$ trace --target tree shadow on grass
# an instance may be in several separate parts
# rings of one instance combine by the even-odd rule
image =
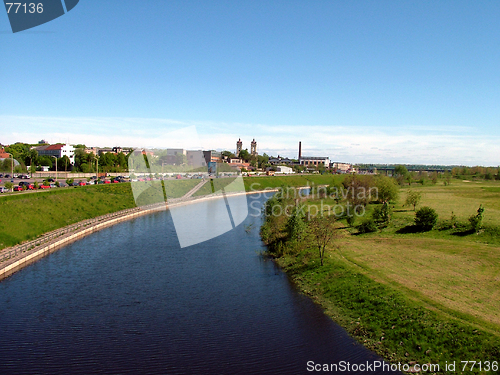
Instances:
[[[418,233],[430,231],[432,228],[418,226],[413,224],[414,225],[408,225],[397,230],[396,233],[399,234],[403,234]]]
[[[467,229],[469,230],[458,230],[452,233],[451,234],[455,236],[463,237],[476,233],[475,230],[471,229]]]

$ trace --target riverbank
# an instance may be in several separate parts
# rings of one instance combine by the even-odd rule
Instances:
[[[315,218],[311,220],[296,213],[318,212],[318,208],[336,204],[334,199],[305,198],[299,204],[286,198],[276,197],[270,200],[266,213],[284,212],[288,208],[287,215],[269,215],[261,231],[263,240],[269,247],[269,253],[301,291],[323,307],[328,314],[360,342],[393,363],[439,364],[442,370],[447,362],[476,361],[484,364],[489,361],[490,371],[485,373],[498,373],[498,359],[500,355],[500,335],[498,315],[498,280],[500,248],[496,238],[464,231],[459,224],[468,211],[473,212],[481,202],[492,217],[488,221],[488,225],[495,225],[498,202],[493,194],[499,192],[495,184],[477,184],[474,189],[457,184],[453,187],[427,186],[418,188],[424,195],[423,201],[441,210],[459,207],[464,213],[456,217],[456,229],[446,229],[446,219],[438,223],[437,230],[426,232],[399,230],[411,226],[414,214],[400,202],[392,203],[394,211],[390,224],[378,229],[373,233],[362,234],[344,218],[334,219],[336,235],[326,245],[322,266],[318,246],[322,236]],[[366,217],[357,221],[370,219],[375,208],[370,204],[366,209]],[[467,373],[480,372],[469,367],[462,371],[463,363],[458,372]],[[326,214],[317,218],[321,223],[331,216]],[[303,204],[303,210],[297,210]]]
[[[200,196],[170,199],[170,204],[155,204],[130,208],[87,219],[47,232],[33,240],[24,242],[0,250],[0,280],[9,276],[15,272],[41,258],[83,237],[110,226],[126,220],[130,220],[139,216],[178,206],[192,204],[209,199],[218,199],[238,195],[258,194],[277,191],[267,186],[266,190],[259,191],[218,193]],[[126,185],[112,185],[101,189],[85,190],[74,190],[56,191],[52,193],[28,197],[33,205],[38,201],[46,205],[50,205],[58,201],[62,201],[66,207],[77,201],[81,204],[81,194],[97,193],[104,190],[108,195],[116,195],[120,198],[127,195]],[[129,201],[120,201],[108,200],[107,210],[112,209],[118,203],[126,206]],[[17,196],[15,202],[22,201],[23,196]],[[42,210],[41,206],[34,210]],[[92,201],[86,200],[92,206]],[[49,207],[52,212],[55,207]]]
[[[287,255],[275,259],[276,263],[287,273],[300,291],[307,295],[324,308],[326,314],[342,326],[361,343],[392,363],[439,364],[441,369],[445,369],[445,363],[466,361],[489,362],[497,361],[500,356],[500,339],[497,335],[478,328],[435,309],[423,307],[419,302],[412,300],[397,290],[368,277],[346,261],[340,253],[330,252],[322,265],[307,252],[293,256]],[[474,371],[463,371],[468,374]]]

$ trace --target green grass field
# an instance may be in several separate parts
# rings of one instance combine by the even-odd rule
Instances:
[[[14,194],[9,196],[5,196],[0,199],[0,211],[1,215],[0,228],[0,249],[14,245],[26,240],[31,240],[42,234],[86,219],[129,208],[136,207],[129,184],[111,184],[109,185],[98,185],[69,188],[33,193]]]
[[[355,229],[345,229],[345,235],[338,241],[339,251],[345,261],[357,266],[360,271],[372,278],[397,288],[411,298],[429,307],[466,320],[483,328],[500,332],[500,181],[463,182],[454,180],[448,187],[441,184],[430,186],[411,185],[400,188],[400,196],[397,202],[392,202],[393,214],[391,224],[377,232],[359,235]],[[422,193],[422,202],[416,207],[428,206],[434,208],[440,217],[434,230],[421,232],[406,229],[413,227],[415,214],[412,207],[403,206],[409,188]],[[477,234],[468,228],[468,217],[475,214],[480,205],[485,206],[484,229]],[[448,228],[445,224],[450,221],[453,212],[458,223],[457,228]],[[323,201],[333,206],[336,202],[330,199]],[[367,215],[373,210],[369,205]]]
[[[302,291],[324,307],[327,313],[346,328],[365,345],[391,361],[416,361],[420,363],[442,363],[446,360],[462,360],[466,357],[476,360],[497,360],[500,355],[500,181],[461,181],[453,180],[450,186],[442,184],[401,186],[399,199],[391,203],[393,214],[390,224],[373,233],[360,234],[355,226],[371,215],[377,204],[368,204],[365,217],[357,218],[353,227],[349,227],[344,218],[338,221],[338,236],[327,250],[324,266],[320,266],[318,251],[310,245],[298,253],[292,247],[276,260]],[[408,188],[422,193],[422,200],[417,207],[428,206],[434,208],[439,216],[437,226],[431,231],[415,231],[413,207],[404,206]],[[328,211],[327,204],[332,208],[338,204],[333,198],[319,199],[315,197],[304,201],[309,212]],[[483,228],[477,233],[469,228],[468,216],[475,215],[480,204],[485,206]],[[450,226],[452,211],[456,218],[456,226]],[[306,242],[312,244],[313,238],[309,237]]]

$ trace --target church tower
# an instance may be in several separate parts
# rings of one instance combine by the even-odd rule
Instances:
[[[257,154],[256,147],[257,149],[257,143],[254,138],[253,141],[251,143],[251,154],[252,156],[256,156]]]
[[[236,144],[236,156],[238,157],[240,153],[242,150],[242,143],[241,139],[239,139]]]

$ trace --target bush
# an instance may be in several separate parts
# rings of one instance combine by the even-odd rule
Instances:
[[[415,221],[415,225],[425,230],[430,230],[435,226],[437,222],[438,216],[435,210],[429,207],[423,207],[416,211]]]
[[[357,227],[359,233],[365,233],[376,232],[377,230],[378,229],[374,219],[372,218],[366,220]]]
[[[349,226],[352,227],[354,226],[355,220],[355,216],[353,215],[347,215],[346,217],[346,221]]]
[[[435,210],[429,207],[423,207],[416,211],[415,221],[415,225],[416,225],[422,228],[430,230],[431,229],[436,225],[438,216]]]
[[[392,211],[390,207],[386,202],[385,204],[384,204],[380,206],[376,206],[373,212],[373,217],[376,222],[383,226],[385,226],[389,224],[391,219]]]
[[[484,212],[484,208],[481,204],[477,211],[477,214],[469,217],[469,221],[471,225],[471,230],[475,231],[477,233],[482,228],[482,224]]]

